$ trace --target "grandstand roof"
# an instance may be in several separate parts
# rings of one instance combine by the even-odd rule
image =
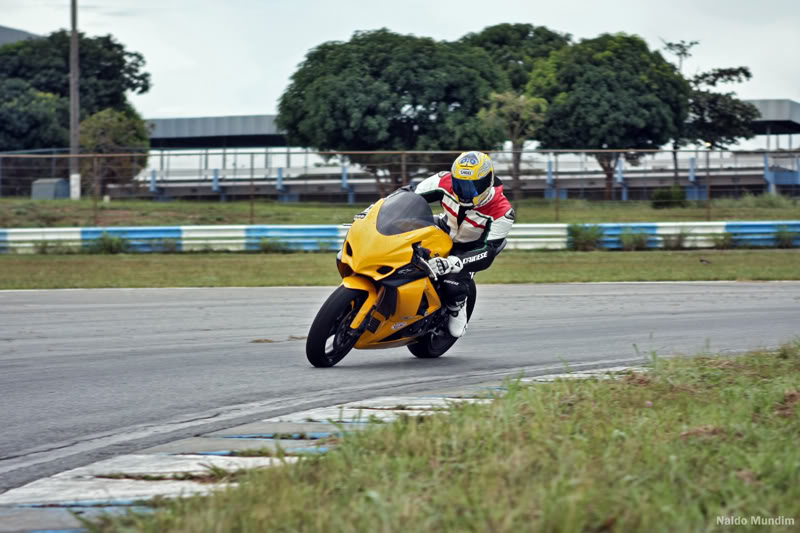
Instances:
[[[286,140],[283,132],[278,129],[275,123],[275,115],[247,115],[245,116],[231,116],[161,119],[148,119],[151,129],[151,148],[249,148],[286,146]]]
[[[747,102],[755,105],[761,113],[761,118],[753,122],[756,133],[761,135],[780,134],[793,134],[800,133],[800,103],[787,99],[761,99],[759,100],[747,100]]]
[[[24,31],[0,25],[0,46],[13,43],[21,40],[39,38],[40,36]]]

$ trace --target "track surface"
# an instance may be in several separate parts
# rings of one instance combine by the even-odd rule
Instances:
[[[417,360],[405,348],[380,351],[355,351],[333,369],[313,369],[304,358],[304,338],[315,313],[332,288],[252,288],[21,291],[0,292],[0,491],[80,464],[180,437],[308,407],[392,393],[485,381],[520,372],[541,373],[546,368],[623,359],[640,360],[642,355],[730,351],[774,346],[800,333],[800,282],[770,283],[691,283],[589,284],[479,286],[477,307],[467,335],[441,360]]]

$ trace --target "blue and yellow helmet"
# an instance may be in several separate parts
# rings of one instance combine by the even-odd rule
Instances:
[[[493,186],[494,172],[492,161],[487,154],[475,151],[461,153],[452,164],[451,170],[453,190],[460,204],[466,206],[476,206],[482,203],[490,193]]]

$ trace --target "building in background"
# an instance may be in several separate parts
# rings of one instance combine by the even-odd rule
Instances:
[[[0,46],[20,41],[30,39],[40,38],[41,36],[24,31],[0,25]]]

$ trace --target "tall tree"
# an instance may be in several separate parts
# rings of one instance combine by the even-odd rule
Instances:
[[[675,42],[668,42],[664,41],[664,49],[678,58],[678,71],[682,74],[682,70],[683,62],[691,56],[691,49],[699,44],[699,41],[688,41],[682,40]],[[672,144],[673,152],[672,150],[673,165],[674,185],[678,186],[679,177],[678,150],[685,144],[686,126],[685,122],[679,125],[678,130]]]
[[[678,173],[677,150],[685,145],[702,143],[710,147],[723,148],[740,140],[750,138],[755,134],[751,123],[760,116],[756,107],[751,104],[739,100],[733,92],[716,92],[717,87],[722,84],[740,83],[751,78],[750,69],[744,66],[729,68],[718,68],[697,74],[688,80],[690,85],[689,110],[686,120],[680,124],[672,140],[675,180],[677,184]],[[665,42],[665,49],[678,57],[680,70],[684,60],[691,56],[690,50],[698,41],[685,42],[681,41],[677,43]]]
[[[543,26],[535,26],[531,24],[519,24],[502,23],[485,28],[479,32],[466,34],[459,42],[485,50],[491,57],[494,63],[506,75],[511,90],[492,94],[490,107],[481,111],[481,118],[489,124],[502,129],[512,145],[512,168],[511,172],[514,201],[522,200],[522,192],[520,176],[521,159],[525,141],[533,139],[542,121],[547,102],[540,98],[532,98],[523,94],[536,61],[547,58],[551,53],[569,45],[571,38],[569,34],[558,33]]]
[[[740,67],[715,69],[695,75],[690,81],[692,88],[688,119],[684,131],[684,138],[687,142],[694,143],[702,142],[711,148],[724,148],[741,140],[755,136],[752,123],[761,116],[755,105],[742,101],[732,92],[714,92],[719,84],[738,83],[752,78],[748,67]]]
[[[547,118],[539,136],[542,148],[604,150],[656,149],[672,139],[687,114],[689,86],[673,65],[664,60],[659,52],[650,50],[641,37],[619,33],[600,35],[553,53],[545,60],[537,63],[527,88],[530,95],[544,98],[550,103]],[[613,173],[619,157],[635,160],[642,156],[640,152],[598,151],[593,154],[606,174],[605,197],[610,200],[613,190]]]
[[[56,95],[37,90],[24,80],[0,78],[0,152],[5,151],[28,150],[65,146],[68,142],[68,130],[65,125],[69,123],[69,105],[67,100]]]
[[[102,154],[113,154],[126,153],[131,155],[110,157],[101,159],[97,168],[94,167],[94,160],[84,158],[81,173],[86,178],[85,183],[97,178],[97,183],[102,185],[102,190],[97,193],[104,192],[109,183],[129,183],[147,164],[149,145],[149,136],[146,123],[134,110],[130,109],[124,112],[108,108],[85,119],[80,126],[80,144],[83,152]]]
[[[490,149],[502,142],[502,132],[486,125],[477,117],[478,111],[487,104],[491,92],[507,88],[505,79],[485,52],[477,48],[380,30],[355,33],[348,42],[327,42],[311,50],[292,77],[290,84],[280,98],[277,124],[286,131],[289,144],[334,151],[419,150],[443,150]],[[350,160],[364,165],[377,174],[379,169],[389,169],[395,183],[399,183],[400,165],[397,160],[365,155],[351,155]],[[450,163],[452,155],[428,161],[434,165]]]
[[[490,107],[480,111],[479,116],[482,120],[503,130],[507,139],[512,142],[512,175],[513,197],[516,202],[523,198],[520,176],[521,157],[525,141],[535,137],[537,131],[544,121],[547,103],[544,99],[518,94],[512,91],[501,93],[493,93],[490,97],[491,103]]]
[[[147,92],[150,87],[150,75],[143,70],[145,62],[142,54],[129,51],[111,35],[91,37],[80,34],[79,48],[81,77],[80,88],[81,113],[85,117],[107,108],[123,110],[128,106],[126,95],[128,91],[139,94]],[[70,35],[65,29],[53,33],[44,38],[21,41],[0,47],[0,79],[23,79],[37,90],[69,98],[69,63]]]
[[[571,36],[553,31],[543,26],[535,26],[531,24],[517,24],[503,23],[485,28],[479,32],[466,34],[460,41],[465,44],[482,48],[489,54],[493,61],[506,75],[509,81],[511,90],[517,93],[522,93],[525,89],[535,62],[539,59],[548,57],[551,52],[561,49],[570,43]]]

